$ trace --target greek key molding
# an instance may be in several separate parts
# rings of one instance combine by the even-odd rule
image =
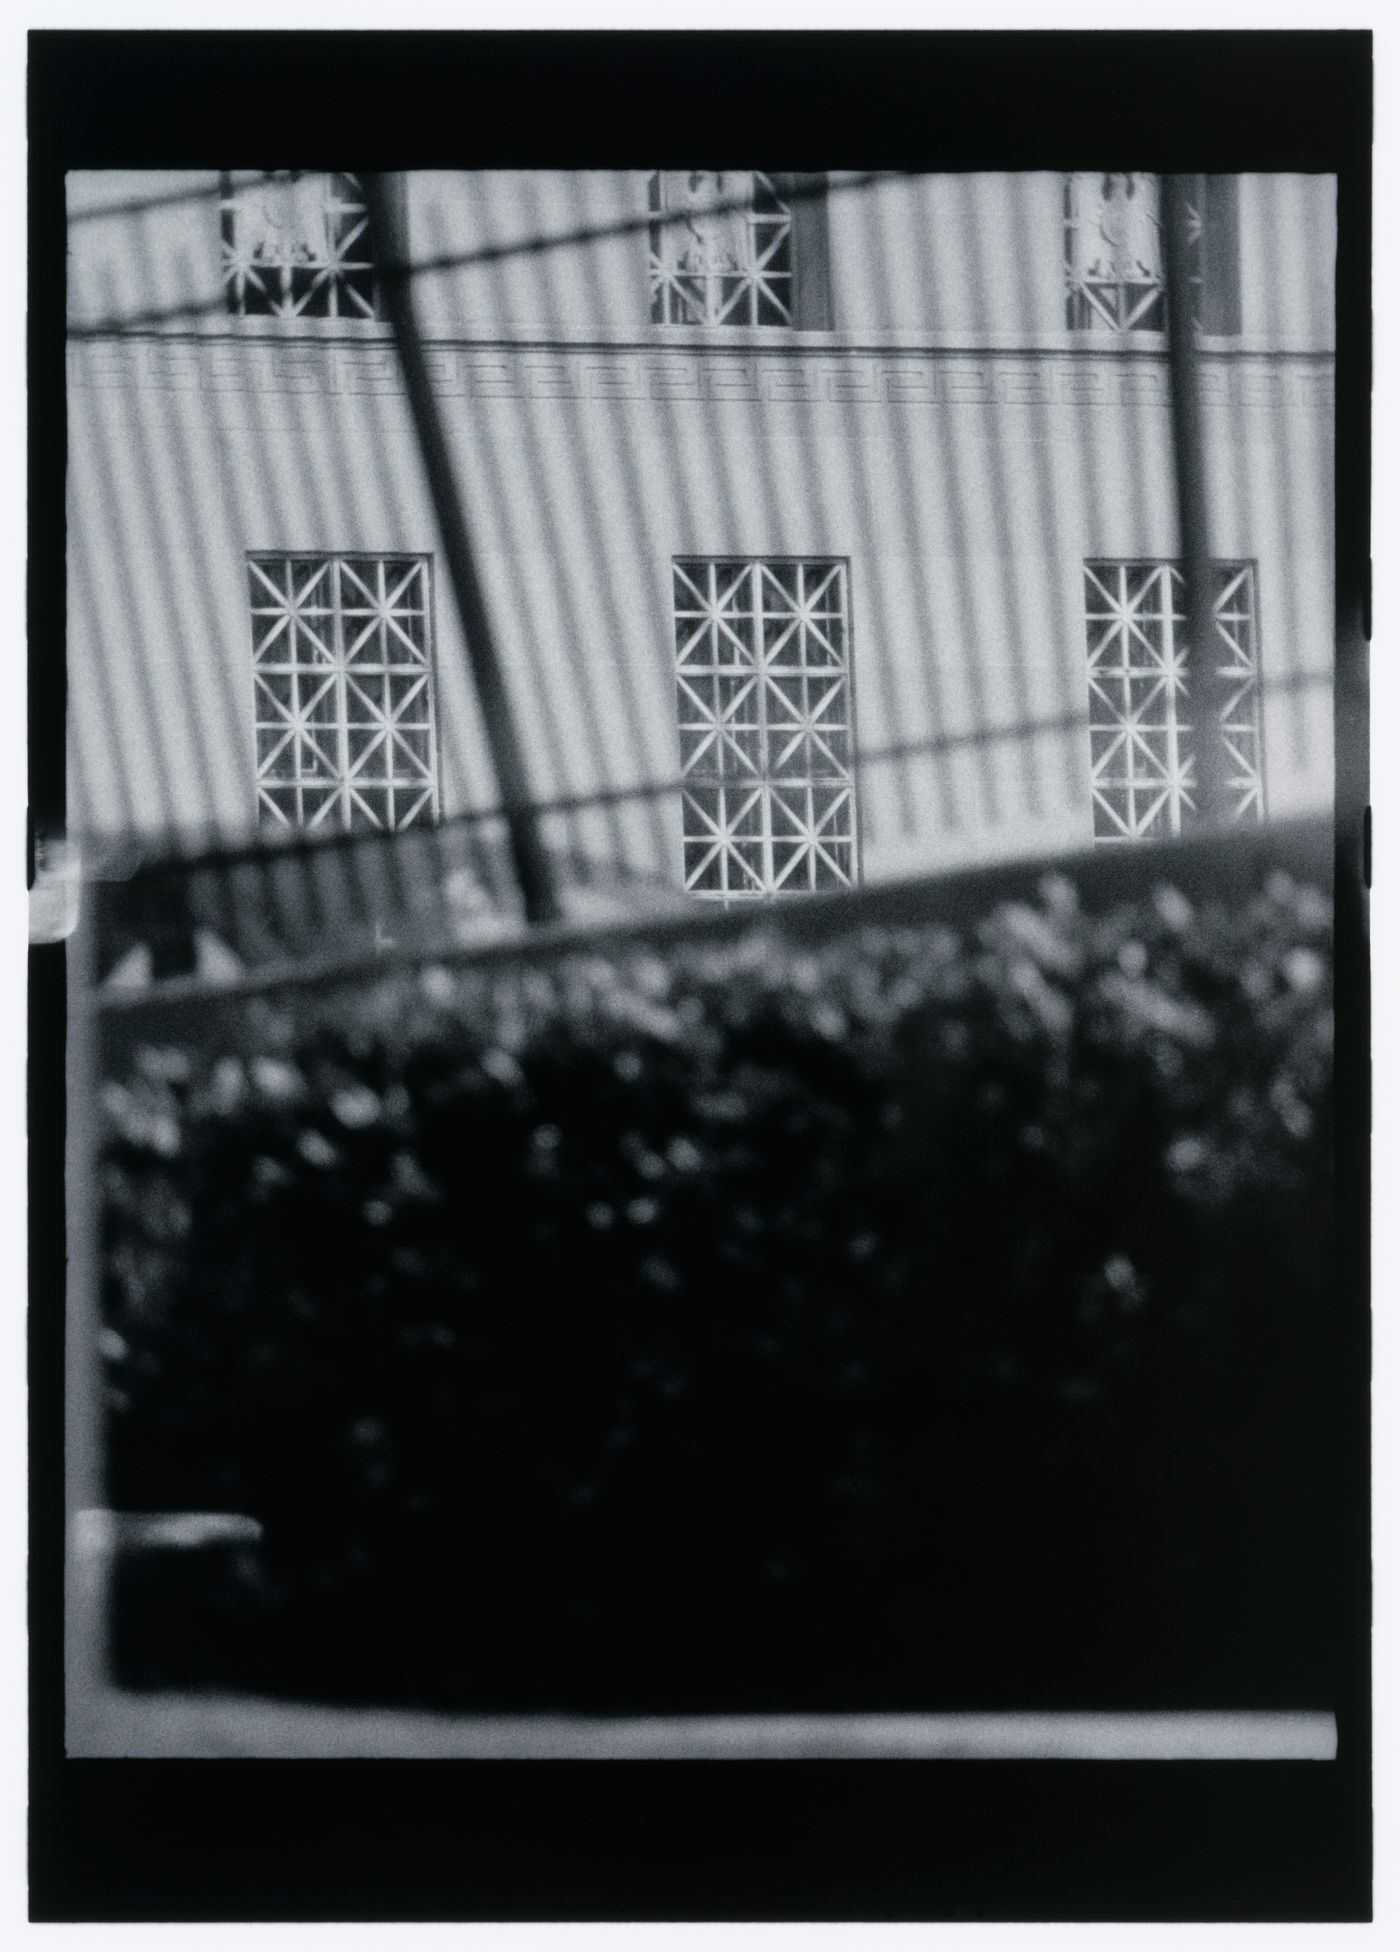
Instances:
[[[600,402],[621,401],[801,404],[838,407],[1165,405],[1170,397],[1166,364],[1116,356],[1090,358],[999,352],[982,356],[952,353],[847,355],[826,352],[692,353],[439,347],[425,349],[431,384],[439,397],[481,400]],[[271,396],[402,396],[403,385],[396,354],[388,343],[351,347],[306,341],[295,345],[169,342],[149,340],[76,342],[67,349],[71,387]],[[1330,360],[1263,355],[1206,359],[1199,376],[1204,399],[1249,408],[1305,404],[1326,410],[1335,398]]]

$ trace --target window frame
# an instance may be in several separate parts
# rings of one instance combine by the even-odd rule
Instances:
[[[1166,333],[1166,244],[1161,225],[1161,176],[1145,171],[1078,171],[1064,176],[1063,201],[1064,269],[1066,285],[1065,324],[1070,331],[1115,339],[1128,339],[1143,333]],[[1091,280],[1078,272],[1076,241],[1090,220],[1079,204],[1089,182],[1120,181],[1134,185],[1134,195],[1150,193],[1154,207],[1148,217],[1157,234],[1160,269],[1158,276],[1135,280],[1121,278]],[[1203,194],[1199,190],[1187,203],[1197,225],[1189,244],[1195,261],[1190,283],[1199,294],[1205,218]],[[1125,295],[1129,289],[1148,294],[1130,302]],[[1104,294],[1108,290],[1114,293],[1112,314]],[[1193,178],[1193,187],[1204,179]]]
[[[1188,202],[1196,217],[1197,231],[1190,241],[1195,260],[1191,281],[1198,334],[1209,337],[1237,337],[1241,330],[1240,258],[1238,176],[1196,173],[1186,178],[1190,186]],[[1087,177],[1130,176],[1155,186],[1158,214],[1152,217],[1160,232],[1160,174],[1149,172],[1077,172],[1066,173],[1062,180],[1062,279],[1065,295],[1064,325],[1077,337],[1091,338],[1096,345],[1139,344],[1146,338],[1154,342],[1166,338],[1165,263],[1162,278],[1155,282],[1154,319],[1147,323],[1114,323],[1098,305],[1098,318],[1076,316],[1077,309],[1096,306],[1075,271],[1075,235],[1083,220],[1076,203],[1078,189]]]
[[[646,172],[646,206],[652,221],[647,230],[648,321],[652,329],[670,334],[689,330],[702,333],[787,333],[806,330],[830,330],[832,319],[825,173],[754,171],[786,215],[789,289],[788,318],[760,320],[753,316],[753,305],[721,317],[658,316],[658,299],[663,313],[670,312],[674,274],[668,271],[659,245],[660,223],[667,209],[664,199],[666,170]],[[748,289],[751,298],[755,286],[750,278]]]
[[[1198,824],[1193,801],[1196,723],[1181,717],[1189,620],[1180,604],[1183,581],[1180,559],[1085,557],[1083,567],[1085,653],[1089,695],[1090,807],[1093,843],[1114,844],[1178,837]],[[1220,558],[1212,561],[1212,609],[1218,638],[1223,635],[1233,657],[1238,647],[1219,621],[1220,606],[1244,580],[1248,587],[1249,673],[1234,695],[1224,725],[1226,742],[1242,699],[1252,699],[1252,724],[1233,730],[1253,738],[1253,767],[1236,744],[1229,745],[1239,770],[1232,769],[1233,825],[1261,824],[1268,816],[1264,729],[1264,680],[1259,613],[1259,571],[1255,558]],[[1140,781],[1132,768],[1134,723],[1141,734],[1167,737],[1167,771],[1154,776],[1148,768]],[[1169,600],[1148,612],[1128,594],[1128,578],[1144,570],[1169,591]],[[1167,712],[1162,722],[1141,723],[1131,711],[1134,686],[1162,689]],[[1146,632],[1132,624],[1135,615],[1164,625],[1162,654],[1157,655]],[[1125,651],[1133,628],[1149,650],[1149,661],[1135,668]],[[1104,667],[1098,660],[1113,638],[1123,634],[1125,662]],[[1126,777],[1104,779],[1104,770],[1121,746],[1129,762]],[[1147,823],[1140,823],[1136,805],[1139,794],[1163,792]],[[1127,794],[1128,824],[1106,794]],[[1109,692],[1121,688],[1128,708],[1120,712]],[[1109,576],[1117,580],[1122,596],[1113,596],[1107,587]],[[1182,731],[1192,735],[1187,752],[1180,752]],[[1095,755],[1096,735],[1105,741],[1103,753]],[[1166,809],[1166,826],[1157,825],[1157,815]],[[1138,712],[1154,702],[1150,690]],[[1114,609],[1121,607],[1122,623],[1114,623]],[[1096,604],[1091,590],[1095,583],[1101,593]],[[1151,747],[1141,747],[1144,756],[1152,761]],[[1239,679],[1238,670],[1220,672]]]
[[[369,243],[369,215],[359,180],[353,172],[327,171],[262,172],[262,178],[235,182],[231,170],[219,173],[219,269],[227,318],[240,322],[270,320],[280,323],[323,326],[384,325],[382,296]],[[365,257],[349,268],[366,280],[369,290],[369,310],[344,307],[342,288],[353,295],[355,287],[336,275],[336,258],[327,259],[325,266],[268,265],[282,286],[281,299],[248,310],[239,281],[235,229],[240,199],[259,190],[263,182],[282,175],[319,178],[328,186],[348,182],[359,193],[360,201],[346,200],[334,207],[363,213],[351,240],[361,239]],[[300,304],[291,304],[288,274],[297,269],[322,270],[330,304],[326,310],[308,309],[317,287],[308,292]]]
[[[859,887],[862,877],[862,828],[858,798],[856,714],[849,557],[836,554],[701,555],[685,551],[671,558],[672,669],[675,677],[681,790],[680,853],[682,884],[687,894],[724,903],[773,900]],[[828,728],[844,738],[843,754],[832,754],[810,716],[810,679],[830,677],[833,667],[801,662],[776,674],[801,680],[803,704],[789,724],[795,739],[819,740],[833,761],[830,778],[807,767],[799,774],[784,775],[774,760],[766,685],[772,681],[763,643],[765,623],[789,613],[763,608],[762,575],[795,568],[806,574],[825,568],[835,580],[838,602],[817,614],[835,613],[841,628],[838,674],[841,700],[841,724]],[[740,571],[751,583],[744,611],[746,644],[736,631],[725,629],[746,656],[731,664],[685,662],[700,635],[706,605],[713,603],[717,624],[725,615],[717,581],[724,571]],[[695,763],[708,746],[724,756],[718,707],[721,683],[737,684],[741,701],[745,671],[752,674],[755,703],[754,721],[731,728],[753,739],[752,774],[742,771],[743,748],[733,741],[735,762],[710,770]],[[701,822],[711,818],[699,801],[700,794],[726,794],[720,821],[730,820],[727,796],[751,789],[755,797],[736,819],[757,808],[760,823],[755,833],[713,832],[714,845],[703,855],[712,836],[689,828],[687,798],[693,798]],[[775,796],[785,790],[807,794],[806,826],[787,834],[775,831]],[[762,879],[744,883],[745,857],[732,853],[736,843],[759,848]],[[823,827],[844,806],[844,822],[825,838],[838,846],[835,858],[819,844]],[[774,847],[791,846],[793,856],[780,877],[774,869]],[[838,796],[819,820],[811,796],[827,790]],[[698,877],[714,865],[721,875],[717,887],[697,886]],[[705,704],[686,672],[707,682],[714,704]],[[682,576],[700,600],[683,606],[679,601]],[[778,583],[802,631],[800,603]],[[709,598],[697,590],[696,568],[706,571]],[[818,858],[825,859],[831,879],[816,879]],[[688,861],[692,846],[703,851],[695,870]],[[687,734],[697,742],[687,754]],[[731,865],[740,879],[731,885]]]
[[[246,551],[244,562],[252,652],[250,672],[254,756],[253,817],[260,832],[398,834],[412,827],[435,824],[442,816],[442,756],[432,555],[411,549],[355,550],[258,548]],[[383,734],[392,734],[392,721],[382,714],[362,724],[349,717],[348,684],[356,666],[345,648],[347,610],[340,600],[340,565],[382,568],[391,563],[409,563],[422,579],[423,664],[361,663],[359,670],[381,673],[385,680],[420,670],[425,680],[426,724],[411,723],[406,729],[427,731],[428,756],[421,780],[366,777],[361,781],[366,790],[391,792],[391,822],[382,825],[372,818],[352,818],[353,774],[349,766],[349,734],[369,730],[382,719]],[[259,750],[259,733],[281,731],[278,721],[265,715],[258,696],[261,676],[288,677],[323,668],[331,671],[337,711],[333,721],[337,761],[333,779],[303,780],[298,756],[296,776],[285,781],[263,770],[268,763]],[[293,656],[281,663],[263,661],[268,639],[259,644],[260,619],[276,614],[274,604],[255,604],[254,571],[268,579],[268,564],[303,572],[317,566],[332,571],[332,654],[325,665]],[[265,806],[264,792],[277,787],[296,788],[297,818],[288,818]],[[307,784],[334,788],[331,797],[312,820],[303,815],[301,793]],[[397,795],[417,788],[428,793],[407,821],[397,820]],[[295,721],[287,722],[294,751],[299,732]],[[298,682],[296,713],[302,715]],[[286,739],[269,757],[288,747]]]

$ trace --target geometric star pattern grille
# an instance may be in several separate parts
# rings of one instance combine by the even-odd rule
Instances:
[[[855,803],[852,776],[846,565],[832,559],[684,559],[672,565],[682,791],[684,883],[696,895],[723,901],[850,886],[856,879]]]
[[[1086,613],[1094,831],[1096,840],[1117,841],[1177,835],[1195,821],[1195,729],[1192,721],[1183,580],[1179,566],[1164,562],[1092,561],[1085,564]],[[1230,683],[1221,706],[1232,817],[1243,823],[1264,817],[1254,569],[1247,563],[1216,563],[1211,567],[1216,671]]]
[[[1167,329],[1159,178],[1144,173],[1074,173],[1065,178],[1064,202],[1067,291],[1067,323],[1070,329],[1120,332]],[[1204,180],[1197,176],[1186,199],[1189,284],[1198,311],[1201,297]]]
[[[767,174],[759,171],[653,171],[649,180],[649,208],[670,221],[653,223],[650,230],[651,322],[664,325],[790,326],[795,318],[792,213]]]
[[[248,558],[253,646],[258,810],[263,824],[310,829],[398,829],[437,816],[437,770],[426,559],[410,557],[256,555]]]
[[[343,172],[266,172],[260,181],[235,185],[227,172],[222,179],[220,205],[223,280],[228,310],[236,316],[375,318],[379,312],[368,234],[368,212],[357,177]]]

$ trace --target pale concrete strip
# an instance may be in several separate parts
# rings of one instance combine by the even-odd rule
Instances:
[[[142,1696],[109,1692],[71,1754],[141,1757],[279,1757],[523,1759],[833,1759],[837,1758],[1331,1761],[1337,1753],[1335,1715],[1322,1711],[997,1712],[644,1717],[526,1716],[460,1716],[178,1695]]]

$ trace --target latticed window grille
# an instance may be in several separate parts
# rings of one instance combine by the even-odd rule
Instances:
[[[685,887],[698,895],[721,900],[849,886],[856,878],[855,800],[852,776],[847,573],[844,563],[829,559],[791,560],[677,559],[672,566],[681,759]]]
[[[1065,229],[1069,328],[1116,332],[1166,329],[1165,254],[1158,178],[1142,173],[1075,173],[1065,179]],[[1204,182],[1195,177],[1192,194],[1186,199],[1190,277],[1198,312],[1202,275]]]
[[[224,285],[229,311],[238,316],[269,315],[289,317],[372,318],[379,314],[368,232],[368,213],[358,178],[343,172],[277,171],[250,183],[235,184],[230,174],[223,177],[220,205]]]
[[[1195,732],[1190,706],[1183,577],[1171,563],[1094,561],[1085,565],[1094,829],[1096,840],[1115,841],[1177,835],[1194,820]],[[1263,789],[1254,568],[1247,563],[1218,563],[1213,566],[1214,651],[1219,674],[1230,682],[1223,703],[1222,726],[1235,819],[1247,822],[1263,818]]]
[[[425,558],[402,557],[253,555],[249,557],[259,818],[269,826],[400,829],[437,813],[437,760],[431,661],[428,567]]]
[[[768,174],[758,171],[654,171],[650,177],[649,204],[657,219],[650,227],[652,321],[664,325],[789,326],[795,321],[793,215]]]

